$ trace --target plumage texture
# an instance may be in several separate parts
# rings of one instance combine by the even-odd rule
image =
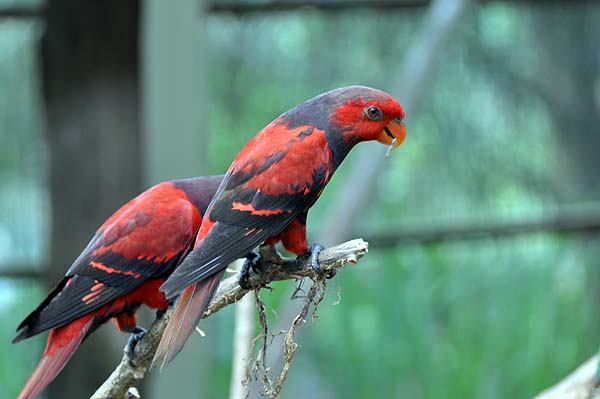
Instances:
[[[37,308],[19,325],[14,343],[51,329],[43,356],[18,398],[33,398],[60,372],[72,354],[86,337],[110,318],[116,318],[119,329],[131,331],[136,326],[135,311],[142,304],[159,309],[167,309],[169,302],[159,287],[192,247],[205,210],[223,176],[212,176],[166,182],[161,183],[140,194],[114,213],[96,232],[84,250],[69,269],[64,277]]]
[[[395,123],[401,127],[395,131],[405,132],[401,121],[405,114],[398,102],[386,93],[366,87],[352,86],[331,91],[311,99],[283,114],[268,125],[249,141],[233,161],[206,212],[192,251],[183,261],[161,287],[168,298],[174,298],[187,288],[222,271],[231,261],[244,256],[262,242],[274,243],[281,240],[285,248],[297,254],[305,253],[308,248],[305,225],[308,210],[316,201],[333,174],[352,147],[360,141],[377,140],[389,144],[393,137],[387,137],[384,130],[388,124]],[[163,340],[154,361],[163,365],[173,357],[164,358],[164,353],[178,353],[188,333],[173,327],[184,324],[178,317],[190,317],[196,321],[200,315],[177,311],[181,308],[188,308],[189,295],[179,299],[168,327],[171,334],[185,335],[177,340],[177,347],[162,347],[173,345],[174,340]],[[377,120],[369,119],[366,111],[369,106],[377,106],[384,116]]]

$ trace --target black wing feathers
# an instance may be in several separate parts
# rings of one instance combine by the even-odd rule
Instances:
[[[24,327],[29,326],[33,326],[38,318],[40,313],[45,309],[48,305],[62,290],[65,286],[69,280],[69,277],[64,277],[52,290],[44,300],[21,322],[17,328],[18,334],[13,340],[13,344],[32,335],[22,336],[24,333]]]
[[[88,304],[81,299],[90,293],[92,287],[98,283],[89,277],[81,276],[75,276],[71,278],[70,284],[65,287],[66,282],[69,278],[65,277],[61,282],[57,288],[62,285],[62,291],[53,290],[43,303],[28,316],[18,327],[18,333],[13,342],[17,342],[35,335],[46,330],[62,326],[90,312],[99,308],[108,302],[123,294],[121,290],[105,285],[94,291],[94,300]]]
[[[176,296],[187,287],[202,279],[210,276],[225,268],[229,263],[245,255],[258,245],[279,232],[273,232],[273,228],[267,227],[250,229],[243,227],[225,224],[217,222],[206,236],[200,249],[190,253],[161,287],[169,299]],[[289,220],[287,224],[293,220],[293,215],[286,215]]]
[[[94,259],[118,268],[118,270],[128,270],[135,274],[140,273],[142,277],[119,273],[110,273],[102,269],[89,266],[90,258],[81,256],[79,266],[71,269],[77,274],[67,276],[58,284],[48,296],[18,327],[18,333],[13,342],[17,342],[49,329],[60,327],[86,314],[98,309],[104,305],[130,292],[149,279],[158,277],[169,273],[188,249],[164,264],[157,264],[150,260],[137,259],[130,260],[110,251]]]

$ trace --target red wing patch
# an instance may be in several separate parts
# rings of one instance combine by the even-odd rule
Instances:
[[[331,174],[330,166],[333,162],[333,155],[327,144],[325,132],[312,126],[301,126],[290,129],[280,121],[276,120],[256,135],[246,146],[235,159],[231,170],[232,174],[249,174],[253,176],[247,181],[246,186],[259,190],[265,195],[295,194],[302,190],[306,195],[315,184],[312,179],[315,170],[326,168],[327,174]],[[264,168],[259,163],[271,160],[272,164]],[[307,165],[300,169],[298,165]],[[277,167],[273,167],[276,163]]]
[[[178,254],[189,245],[201,221],[202,216],[189,199],[184,191],[176,187],[173,183],[167,182],[160,184],[141,194],[118,211],[99,229],[96,240],[92,249],[92,255],[97,258],[109,251],[117,253],[128,259],[151,259],[157,263],[166,262]]]
[[[66,275],[86,275],[112,286],[123,288],[130,285],[132,280],[142,281],[168,272],[175,264],[181,255],[190,247],[201,221],[202,216],[196,207],[189,199],[185,191],[178,188],[172,182],[163,182],[146,191],[126,204],[107,220],[97,232],[88,245],[69,270]]]

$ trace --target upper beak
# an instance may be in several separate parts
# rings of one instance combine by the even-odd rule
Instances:
[[[378,141],[390,145],[390,150],[399,146],[404,140],[406,136],[406,128],[404,123],[401,119],[396,118],[386,125],[381,133]]]

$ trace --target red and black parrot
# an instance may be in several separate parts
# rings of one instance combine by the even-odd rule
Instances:
[[[85,338],[109,319],[114,318],[120,330],[132,333],[128,345],[129,352],[145,332],[136,322],[135,312],[142,303],[154,309],[166,310],[170,302],[158,288],[192,248],[205,210],[224,176],[212,176],[170,181],[160,183],[137,196],[114,213],[96,232],[87,246],[69,269],[64,277],[37,308],[18,326],[14,343],[50,329],[45,350],[40,361],[19,395],[17,399],[31,399],[38,395],[56,376]]]
[[[235,259],[243,257],[261,243],[273,244],[280,241],[287,250],[298,255],[310,254],[316,268],[317,253],[322,247],[308,244],[306,236],[307,212],[317,200],[333,174],[352,148],[359,142],[373,140],[396,147],[405,139],[404,111],[398,101],[385,92],[362,86],[350,86],[330,91],[313,98],[279,116],[247,143],[231,164],[204,216],[192,250],[161,287],[169,300],[180,295],[153,362],[163,366],[176,356],[197,324],[216,288],[227,265]]]

